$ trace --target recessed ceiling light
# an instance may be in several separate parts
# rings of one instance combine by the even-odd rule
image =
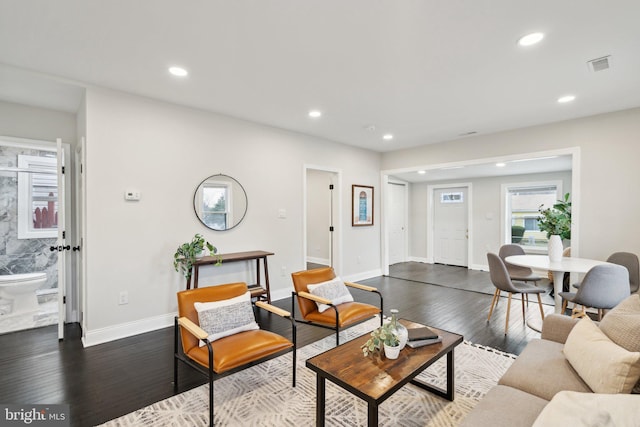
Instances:
[[[422,175],[427,173],[426,172],[425,170],[421,170],[417,172],[417,173]]]
[[[521,37],[518,41],[517,44],[524,47],[531,46],[538,43],[544,38],[544,34],[540,32],[534,32],[536,33],[531,33]]]
[[[391,134],[386,134],[381,137],[385,140],[391,140],[393,139],[393,135]]]
[[[314,118],[318,118],[322,116],[322,112],[318,110],[313,110],[309,111],[308,116]]]
[[[180,67],[174,66],[169,68],[169,71],[172,75],[180,77],[184,77],[188,75],[188,71],[185,69]]]
[[[496,163],[496,166],[499,167],[505,167],[506,165],[506,163],[505,163],[499,162],[501,163]]]
[[[558,98],[557,101],[559,103],[567,103],[572,101],[575,100],[576,97],[573,95],[568,95]]]

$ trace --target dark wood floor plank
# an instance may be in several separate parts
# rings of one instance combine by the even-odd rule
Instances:
[[[173,395],[173,328],[167,328],[83,349],[80,339],[80,330],[78,324],[68,324],[66,328],[66,340],[58,343],[56,326],[0,335],[0,370],[2,377],[0,384],[0,402],[21,404],[56,403],[69,403],[71,407],[71,421],[73,426],[88,426],[102,423]],[[377,277],[360,283],[378,287],[384,296],[385,314],[392,308],[398,308],[401,317],[461,334],[469,341],[493,347],[511,353],[519,354],[529,340],[540,335],[523,324],[520,302],[512,303],[508,337],[503,334],[507,298],[501,299],[490,322],[486,320],[492,295],[478,291],[479,284],[485,287],[488,274],[443,266],[429,266],[429,271],[420,272],[416,262],[397,266],[414,278]],[[290,337],[290,323],[274,315],[260,313],[258,319],[264,328]],[[298,346],[304,346],[332,333],[325,329],[298,324]],[[180,367],[179,391],[184,391],[205,383],[204,377],[189,369]],[[377,296],[356,289],[353,293],[357,300],[376,304]],[[527,316],[539,316],[537,303],[529,303]],[[292,301],[288,298],[273,303],[290,311]],[[422,282],[425,276],[445,284],[429,284]]]

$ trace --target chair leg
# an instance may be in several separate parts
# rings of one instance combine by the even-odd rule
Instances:
[[[566,300],[563,300],[562,309],[562,314],[564,315],[566,311],[568,303],[568,300],[564,299]]]
[[[512,294],[513,293],[509,292],[508,302],[506,314],[505,331],[505,336],[507,335],[509,319],[510,309]]]
[[[495,306],[497,305],[498,297],[499,299],[500,290],[496,288],[491,304],[490,311],[488,315],[488,320],[489,322],[491,317]]]
[[[545,317],[544,312],[542,305],[540,294],[537,294],[537,297],[540,311],[542,320],[544,320]]]
[[[522,315],[523,323],[525,322],[525,298],[527,294],[521,294]],[[527,303],[527,308],[528,306],[528,301]]]

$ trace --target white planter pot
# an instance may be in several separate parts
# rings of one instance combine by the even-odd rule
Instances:
[[[398,346],[392,347],[385,344],[384,345],[384,350],[386,358],[391,359],[397,359],[399,355],[401,349],[400,346]]]
[[[548,242],[548,257],[551,262],[558,262],[562,259],[563,249],[564,251],[562,240],[559,235],[551,235]]]

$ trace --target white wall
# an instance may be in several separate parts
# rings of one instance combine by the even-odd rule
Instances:
[[[472,212],[470,220],[473,237],[472,241],[474,246],[471,251],[471,259],[468,260],[470,268],[479,269],[487,269],[486,253],[489,251],[497,253],[502,244],[500,240],[501,232],[501,185],[529,182],[550,181],[561,181],[565,192],[571,192],[571,172],[560,172],[556,173],[530,174],[486,178],[464,179],[464,181],[472,184]],[[427,239],[429,231],[427,222],[428,202],[428,186],[436,184],[449,184],[440,180],[439,182],[427,182],[410,184],[410,258],[423,260],[434,256],[427,253]]]
[[[637,230],[637,222],[640,215],[640,198],[635,196],[635,188],[640,179],[640,108],[547,125],[521,129],[438,144],[427,145],[413,149],[387,153],[383,154],[383,170],[389,170],[479,159],[483,159],[574,147],[580,147],[580,179],[572,185],[580,188],[580,200],[573,200],[581,215],[576,219],[580,234],[579,255],[586,258],[606,259],[613,251],[627,251],[640,254],[640,241]]]
[[[55,142],[57,138],[62,138],[64,142],[75,146],[76,138],[76,117],[74,114],[18,104],[0,101],[0,135],[22,138]]]
[[[346,207],[339,221],[343,231],[343,258],[341,274],[345,276],[380,275],[380,226],[350,228],[350,189],[352,183],[379,186],[380,154],[278,129],[113,91],[89,89],[86,97],[87,166],[87,233],[85,245],[87,262],[87,343],[91,344],[167,325],[176,309],[175,292],[184,288],[184,279],[173,270],[172,259],[176,247],[200,232],[223,253],[251,250],[273,251],[275,255],[269,258],[270,281],[273,295],[290,295],[290,272],[304,269],[305,255],[302,251],[303,164],[321,164],[343,171],[342,205]],[[215,173],[224,173],[237,179],[245,188],[248,198],[248,211],[243,223],[230,231],[216,232],[206,228],[196,219],[192,205],[193,191],[204,178]],[[244,278],[237,263],[201,270],[201,284],[220,283]],[[123,197],[125,189],[137,189],[142,193],[140,202],[126,202]],[[128,291],[129,305],[117,305],[120,291]],[[279,209],[286,209],[286,219],[277,218]]]

